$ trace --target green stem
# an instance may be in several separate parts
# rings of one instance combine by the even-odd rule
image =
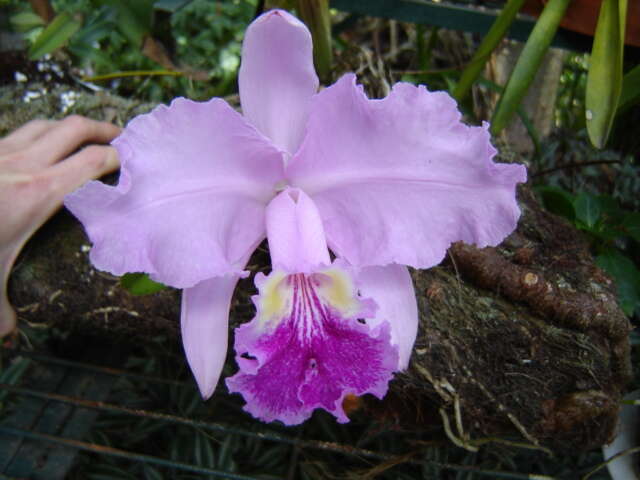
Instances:
[[[313,45],[314,63],[318,74],[321,80],[325,81],[329,81],[332,65],[332,47],[331,26],[329,6],[328,0],[298,0],[298,10],[302,19],[309,28],[311,32],[313,40]]]
[[[623,55],[625,24],[627,0],[603,0],[601,6],[593,43],[591,58],[587,80],[585,104],[586,126],[592,144],[597,148],[603,148],[607,140],[612,126],[620,96],[623,78]]]
[[[617,108],[616,115],[622,113],[632,106],[640,101],[640,64],[638,65],[624,75],[623,79],[622,90]]]
[[[490,55],[497,46],[508,30],[525,0],[509,0],[502,10],[478,48],[473,57],[470,63],[463,72],[457,85],[453,92],[454,98],[459,102],[463,100],[468,94],[484,67]]]
[[[497,106],[492,119],[491,132],[494,135],[498,134],[507,124],[516,110],[532,81],[555,34],[565,12],[572,0],[549,0],[533,29],[517,62]]]
[[[82,81],[89,82],[100,81],[121,78],[137,76],[183,76],[183,73],[178,71],[164,70],[152,70],[148,71],[140,70],[131,71],[115,72],[107,74],[93,76],[87,77],[82,77]]]
[[[429,34],[429,38],[426,44],[421,61],[427,66],[425,68],[426,70],[431,63],[432,52],[436,45],[438,38],[439,27],[435,26],[431,26]]]
[[[425,34],[425,26],[419,23],[416,27],[416,47],[418,62],[418,70],[426,70],[428,67],[428,62],[426,61],[425,52],[426,52],[424,36]]]

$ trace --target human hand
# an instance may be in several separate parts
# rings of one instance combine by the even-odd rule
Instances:
[[[115,148],[105,145],[95,145],[109,142],[121,132],[119,128],[109,123],[92,120],[79,116],[70,116],[61,121],[33,120],[0,140],[0,338],[15,329],[16,317],[7,297],[7,282],[12,266],[24,244],[31,236],[62,204],[64,196],[88,181],[118,168],[119,164]]]

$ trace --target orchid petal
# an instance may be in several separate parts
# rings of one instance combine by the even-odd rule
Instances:
[[[310,198],[303,192],[297,189],[287,189],[274,198],[268,205],[266,211],[266,227],[272,264],[274,269],[279,269],[292,273],[307,273],[322,265],[326,266],[331,263],[321,219],[316,206]]]
[[[415,292],[412,280],[408,270],[405,266],[393,264],[382,267],[366,267],[359,270],[357,277],[358,290],[363,297],[368,297],[374,300],[378,307],[374,318],[366,322],[373,327],[384,321],[390,322],[391,330],[391,343],[398,346],[399,356],[398,370],[403,370],[407,368],[416,338],[419,320],[418,310]]]
[[[316,93],[319,83],[313,64],[311,34],[302,22],[283,10],[274,10],[264,14],[253,22],[246,30],[242,53],[242,61],[239,73],[239,89],[243,113],[248,120],[282,150],[291,154],[296,152],[302,140],[309,112],[311,98]]]
[[[149,114],[136,117],[114,142],[122,164],[119,185],[113,187],[97,182],[91,182],[67,197],[64,203],[81,221],[94,245],[90,257],[95,267],[119,275],[128,272],[147,272],[156,280],[179,288],[190,287],[205,279],[238,272],[235,266],[264,236],[264,207],[273,194],[275,184],[282,179],[282,155],[268,141],[222,100],[216,99],[203,103],[176,98],[169,107],[160,106]]]
[[[515,197],[515,184],[526,180],[526,170],[522,165],[496,164],[491,160],[496,151],[491,145],[487,126],[472,127],[462,124],[454,101],[445,93],[428,91],[424,88],[401,83],[395,85],[388,97],[380,100],[369,100],[351,75],[346,75],[335,84],[319,93],[314,99],[306,137],[301,149],[288,165],[286,173],[291,185],[302,189],[314,200],[322,217],[329,247],[356,267],[397,263],[424,269],[439,264],[451,243],[460,240],[480,246],[496,245],[515,229],[520,213]]]
[[[222,277],[217,277],[201,282],[195,286],[184,290],[182,295],[181,318],[181,328],[183,345],[189,365],[197,382],[201,395],[205,400],[213,394],[225,362],[228,342],[228,322],[231,299],[239,277],[232,275]]]

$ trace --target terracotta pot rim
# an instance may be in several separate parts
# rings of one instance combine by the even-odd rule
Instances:
[[[583,34],[591,36],[594,34],[600,7],[602,0],[572,0],[561,22],[561,27]],[[629,2],[627,13],[627,26],[625,44],[640,47],[640,3],[634,2]],[[521,11],[534,17],[538,17],[548,0],[527,0]]]

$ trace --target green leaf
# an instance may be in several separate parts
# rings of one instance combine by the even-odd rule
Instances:
[[[22,12],[12,16],[10,19],[10,23],[15,30],[19,32],[27,32],[35,28],[42,27],[44,26],[44,20],[38,15],[33,12],[28,11]]]
[[[561,188],[550,186],[544,186],[536,189],[540,196],[546,209],[555,214],[566,218],[572,222],[574,222],[576,217],[576,213],[573,202],[572,196],[567,192]]]
[[[168,11],[166,12],[174,13],[187,5],[194,0],[156,0],[153,5],[154,9],[159,10]]]
[[[147,464],[143,464],[144,466],[144,471],[145,479],[148,480],[163,480],[164,477],[163,477],[162,473],[155,468]]]
[[[155,293],[166,288],[166,286],[150,279],[146,273],[128,273],[120,278],[120,285],[134,295],[146,295]]]
[[[636,242],[640,243],[640,212],[631,212],[626,214],[622,222],[622,225],[626,233],[633,238]]]
[[[540,137],[531,119],[521,104],[516,106],[516,111],[520,119],[532,141],[536,152],[540,152],[541,148]],[[481,77],[477,80],[479,84],[495,92],[504,92],[504,88],[485,78]],[[452,91],[451,86],[447,90]]]
[[[582,192],[577,195],[574,201],[574,205],[576,214],[576,219],[580,221],[583,225],[589,229],[593,229],[602,215],[602,208],[598,197],[586,192]]]
[[[102,6],[96,13],[73,37],[70,43],[69,47],[79,49],[88,48],[95,49],[94,43],[99,41],[109,36],[113,31],[115,27],[116,16],[114,11],[108,7]]]
[[[196,434],[202,437],[202,440],[200,444],[201,456],[201,461],[198,465],[210,468],[216,468],[216,463],[212,441],[209,437],[201,433]]]
[[[586,89],[585,110],[587,130],[592,144],[597,148],[603,148],[608,138],[615,115],[622,87],[623,67],[624,29],[626,15],[627,0],[603,0],[594,37]]]
[[[52,52],[63,46],[81,26],[81,21],[76,18],[67,12],[63,12],[55,17],[52,21],[39,35],[29,50],[29,57],[33,60],[37,59],[48,53]]]
[[[597,198],[601,208],[602,216],[602,220],[617,230],[618,236],[622,233],[619,228],[622,223],[625,216],[628,212],[622,209],[618,201],[610,195],[598,195]]]
[[[429,37],[427,42],[425,43],[424,39],[426,30],[424,24],[416,24],[416,55],[418,62],[418,66],[420,70],[427,70],[431,64],[432,52],[437,43],[439,27],[435,26],[431,26],[429,29]]]
[[[153,0],[137,0],[133,1],[121,0],[101,0],[101,3],[110,6],[117,14],[117,24],[118,28],[127,38],[132,43],[137,47],[141,47],[144,37],[150,33],[152,25],[153,15]]]
[[[235,471],[235,467],[234,456],[237,452],[235,438],[231,435],[227,435],[225,439],[220,447],[218,458],[218,467],[224,471],[228,471],[230,472]]]
[[[596,264],[614,278],[617,286],[618,300],[623,311],[630,317],[640,306],[640,272],[631,259],[614,249],[609,249],[596,257]]]
[[[597,198],[601,206],[602,211],[608,215],[617,218],[623,212],[617,200],[613,197],[609,195],[598,195]]]
[[[202,450],[201,446],[202,440],[202,434],[199,433],[195,435],[194,439],[195,443],[193,448],[194,458],[194,463],[197,465],[202,465]]]
[[[533,79],[554,36],[570,0],[549,0],[534,27],[528,39],[508,81],[504,92],[499,101],[491,121],[491,132],[494,136],[506,126],[519,105]]]
[[[25,375],[31,363],[31,359],[23,357],[17,357],[5,367],[0,374],[0,382],[7,384],[17,384]],[[2,390],[0,393],[0,403],[4,400],[8,392],[7,390]]]
[[[509,0],[494,22],[489,31],[476,51],[468,66],[464,70],[453,92],[454,98],[459,102],[464,99],[469,92],[473,84],[478,78],[491,54],[505,35],[523,4],[525,0]]]
[[[333,58],[332,51],[331,18],[328,0],[297,0],[297,6],[300,16],[311,32],[313,43],[313,52],[315,68],[321,80],[328,80],[331,72]]]
[[[637,65],[623,76],[622,88],[617,109],[616,114],[622,113],[640,101],[640,65]]]

